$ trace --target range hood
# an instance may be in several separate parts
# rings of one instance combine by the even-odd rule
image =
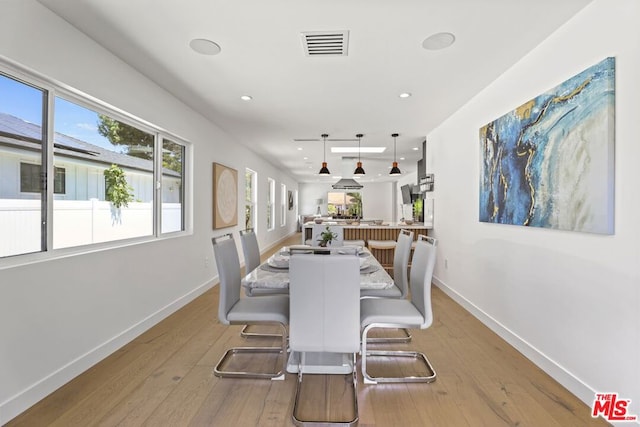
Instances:
[[[363,185],[351,178],[343,178],[332,185],[332,189],[357,190],[363,188]],[[343,157],[341,162],[342,170],[342,177],[351,176],[355,167],[354,163],[356,159],[355,157]]]
[[[334,184],[332,186],[333,189],[360,189],[364,186],[353,179],[349,178],[342,178]]]

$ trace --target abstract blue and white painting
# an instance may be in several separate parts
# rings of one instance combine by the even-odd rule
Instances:
[[[613,234],[614,208],[614,122],[615,100],[615,58],[610,57],[578,74],[563,83],[488,124],[480,129],[480,177],[479,220],[483,222],[520,225],[605,234]]]

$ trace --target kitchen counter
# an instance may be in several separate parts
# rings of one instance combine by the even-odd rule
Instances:
[[[378,225],[362,222],[358,225],[350,224],[346,224],[344,221],[326,220],[321,224],[326,225],[336,225],[344,227],[344,240],[364,240],[365,244],[370,240],[396,240],[401,229],[407,229],[414,232],[414,240],[417,240],[418,234],[422,234],[427,235],[427,230],[431,229],[432,225],[426,225],[422,223],[415,223],[408,225],[403,222],[389,222]],[[312,229],[315,224],[314,222],[308,222],[303,225],[303,243],[308,239],[312,239]]]
[[[413,239],[418,240],[418,234],[427,235],[427,230],[431,229],[433,225],[426,225],[422,223],[415,223],[408,225],[403,222],[391,222],[378,225],[362,222],[358,225],[350,224],[346,224],[344,221],[324,220],[321,225],[326,225],[339,226],[343,227],[344,236],[344,240],[363,240],[366,246],[370,240],[389,240],[396,241],[401,229],[407,229],[414,233]],[[373,255],[382,265],[386,266],[393,265],[394,254],[394,250],[371,249]],[[302,241],[303,245],[308,240],[315,244],[312,240],[314,222],[308,222],[303,225]]]

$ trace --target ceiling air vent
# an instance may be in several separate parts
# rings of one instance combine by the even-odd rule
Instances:
[[[318,31],[314,32],[305,32],[301,34],[304,48],[306,56],[329,56],[331,55],[346,56],[348,51],[348,45],[349,31]]]

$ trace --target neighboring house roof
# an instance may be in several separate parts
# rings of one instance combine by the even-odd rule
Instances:
[[[54,155],[86,160],[107,165],[115,164],[125,167],[153,173],[153,161],[109,150],[93,144],[60,133],[54,132]],[[41,151],[42,130],[40,125],[33,124],[11,115],[0,112],[0,145],[12,146],[32,151]],[[180,176],[178,172],[163,167],[163,175]]]

